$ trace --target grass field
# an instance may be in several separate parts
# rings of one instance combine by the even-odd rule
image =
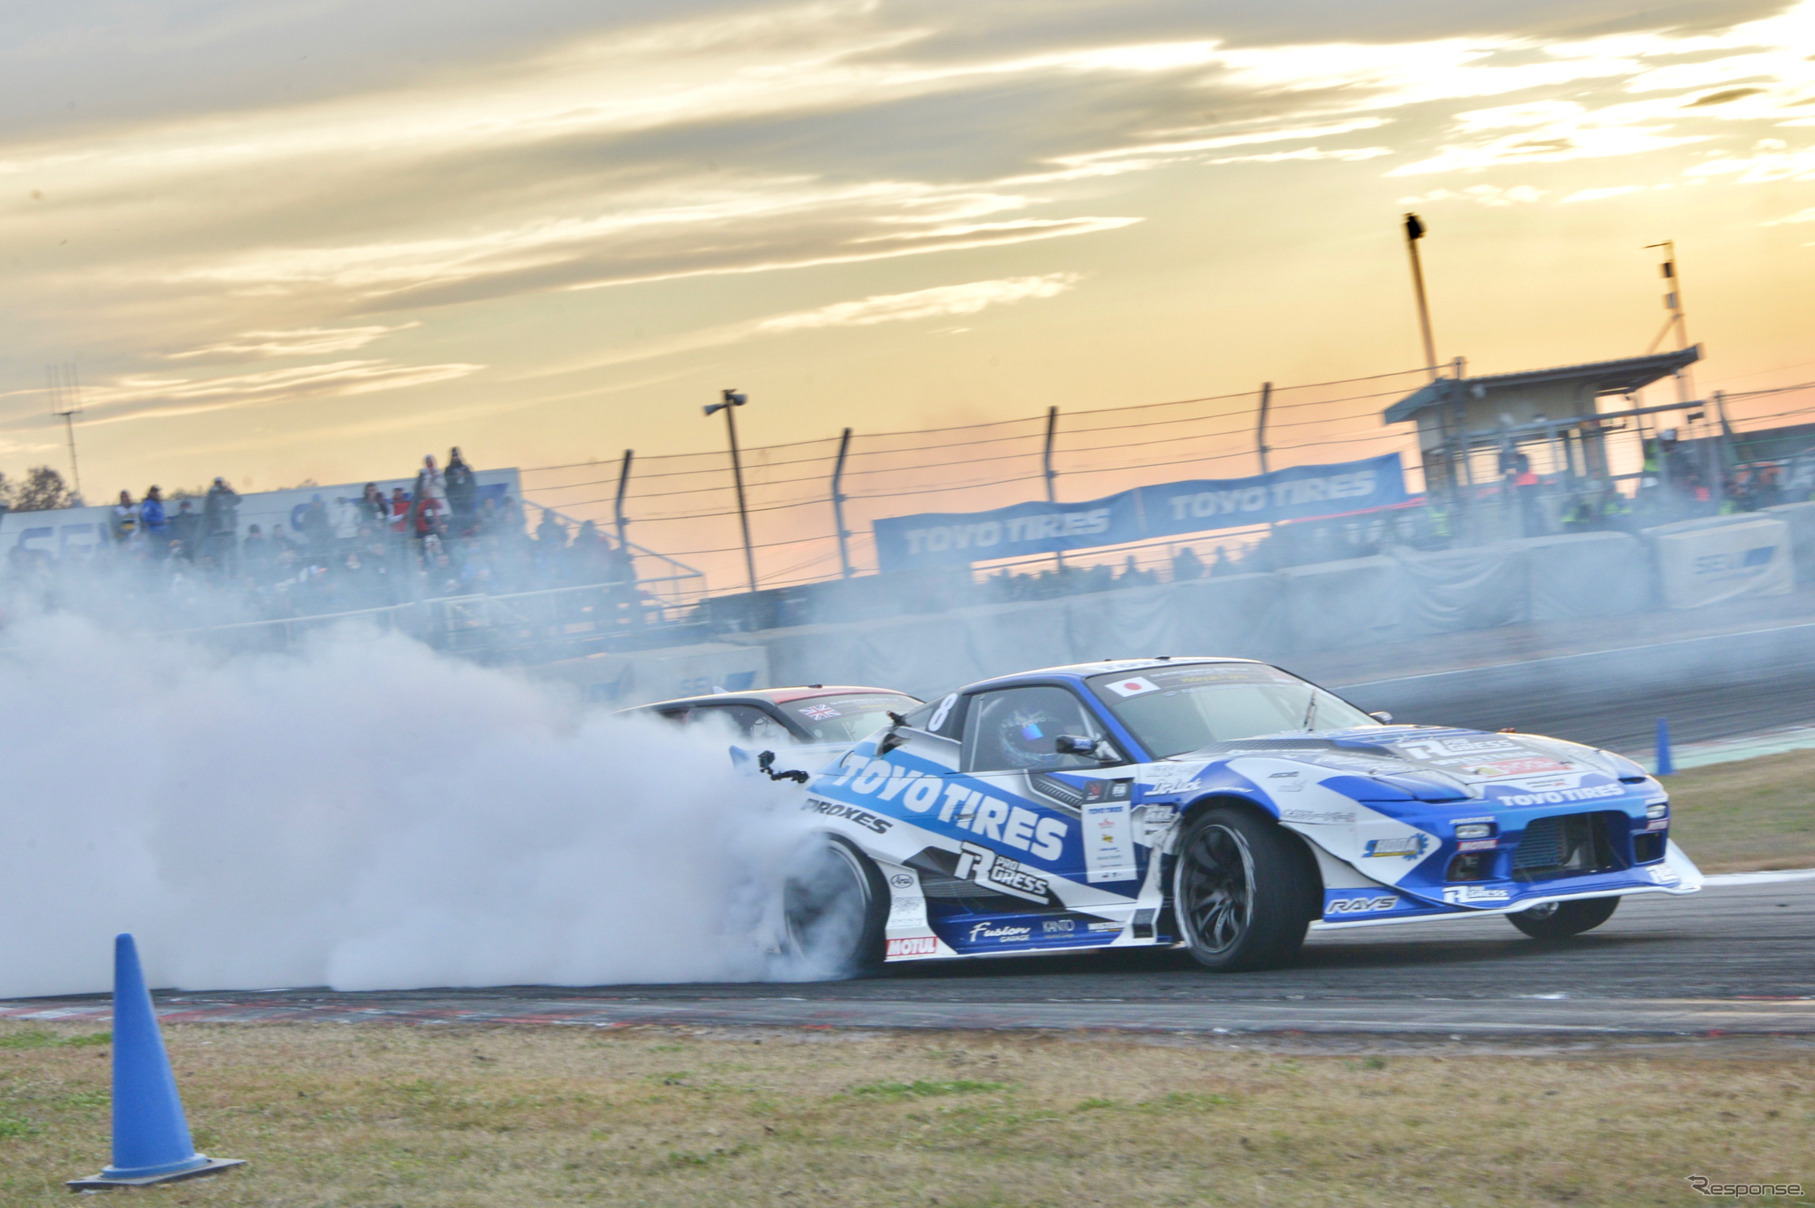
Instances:
[[[1672,838],[1707,872],[1815,867],[1815,751],[1799,751],[1685,771],[1664,779],[1672,800]]]
[[[252,1162],[232,1174],[125,1195],[159,1205],[518,1208],[557,1204],[712,1206],[919,1205],[966,1208],[1078,1205],[1676,1205],[1699,1201],[1683,1180],[1694,1173],[1725,1181],[1815,1182],[1815,1051],[1805,1045],[1628,1047],[1568,1056],[1451,1051],[1387,1055],[1311,1055],[1104,1036],[833,1033],[695,1033],[682,1030],[179,1024],[165,1030],[200,1148]],[[66,1029],[0,1025],[0,1200],[10,1208],[68,1203],[61,1179],[94,1173],[108,1156],[107,1050]]]

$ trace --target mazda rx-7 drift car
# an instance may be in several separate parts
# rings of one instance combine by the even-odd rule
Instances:
[[[1331,928],[1499,913],[1532,937],[1565,938],[1605,922],[1626,893],[1694,893],[1702,874],[1670,841],[1666,791],[1638,765],[1616,754],[1539,736],[1384,723],[1315,685],[1247,659],[1170,658],[1070,666],[983,681],[907,712],[845,753],[808,784],[805,802],[816,831],[783,896],[789,944],[824,969],[855,974],[891,961],[1178,944],[1211,970],[1242,970],[1290,961],[1312,923]]]

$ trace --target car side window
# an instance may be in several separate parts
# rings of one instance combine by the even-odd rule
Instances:
[[[688,711],[686,718],[688,724],[710,723],[728,724],[745,740],[759,743],[784,744],[794,742],[792,736],[781,724],[758,707],[747,705],[714,705],[710,706],[697,706]]]
[[[755,743],[771,746],[793,744],[798,740],[782,723],[762,710],[750,710],[754,714],[745,730],[746,737]]]
[[[1107,737],[1077,696],[1065,688],[1044,685],[1004,689],[975,695],[967,705],[963,746],[964,767],[967,772],[1093,769],[1103,766],[1095,756],[1057,753],[1056,742],[1063,735],[1095,739],[1106,744]]]

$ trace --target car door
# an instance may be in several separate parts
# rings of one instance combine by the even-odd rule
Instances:
[[[1044,865],[1076,885],[1066,895],[1073,904],[1088,905],[1119,885],[1131,895],[1140,875],[1129,810],[1132,780],[1112,772],[1122,756],[1107,731],[1072,688],[1056,684],[1018,686],[979,693],[970,700],[966,715],[962,766],[968,775],[998,790],[990,795],[1066,823],[1062,854]],[[1016,859],[1021,833],[1004,824],[999,837],[983,819],[980,828],[1009,859]],[[1057,750],[1062,737],[1097,744],[1094,753],[1064,753]]]

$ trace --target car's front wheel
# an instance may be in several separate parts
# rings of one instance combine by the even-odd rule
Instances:
[[[810,840],[796,856],[783,886],[783,918],[787,951],[805,975],[830,978],[859,977],[875,972],[882,965],[889,899],[878,870],[872,862],[848,842],[836,836],[822,835]]]
[[[1318,897],[1316,875],[1296,837],[1271,822],[1239,808],[1214,807],[1191,819],[1179,841],[1174,871],[1174,907],[1184,943],[1198,963],[1215,971],[1236,971],[1269,967],[1290,962],[1299,952]]]
[[[1616,910],[1619,897],[1604,897],[1561,902],[1552,902],[1506,915],[1513,925],[1527,935],[1540,940],[1555,940],[1567,938],[1590,930],[1607,921]]]

